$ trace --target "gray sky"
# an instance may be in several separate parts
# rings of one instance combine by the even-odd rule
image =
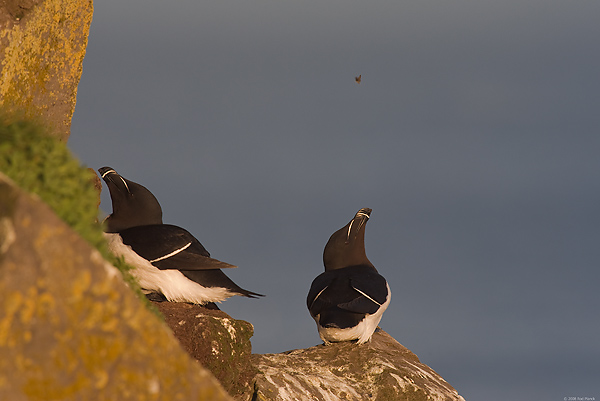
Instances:
[[[115,1],[97,1],[69,144],[84,164],[96,169],[106,165],[150,189],[162,204],[165,222],[180,225],[193,233],[216,258],[240,266],[227,274],[242,287],[268,295],[262,300],[231,298],[220,307],[234,317],[254,323],[253,352],[272,353],[321,343],[304,301],[312,280],[323,271],[322,250],[330,235],[348,222],[360,207],[374,208],[366,233],[367,255],[392,287],[393,300],[379,325],[440,374],[468,400],[560,400],[571,396],[600,398],[600,331],[598,289],[600,278],[600,30],[598,1],[336,1]],[[109,214],[111,207],[106,190],[101,208]],[[362,84],[353,81],[361,73]]]

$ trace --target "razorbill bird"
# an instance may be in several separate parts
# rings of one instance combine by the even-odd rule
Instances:
[[[324,343],[357,340],[359,345],[369,341],[391,299],[391,291],[385,279],[377,271],[366,255],[364,243],[365,229],[372,210],[367,208],[361,208],[346,226],[332,234],[324,249],[323,258],[325,271],[314,279],[307,297],[307,305],[311,315],[316,322],[319,334]]]
[[[157,199],[147,188],[123,177],[110,167],[103,167],[98,170],[102,178],[106,183],[111,196],[113,211],[104,221],[105,235],[110,251],[118,256],[123,256],[126,262],[135,268],[130,271],[144,290],[161,293],[169,301],[203,304],[211,302],[220,302],[234,295],[256,298],[263,295],[243,289],[237,285],[222,272],[220,268],[232,268],[236,266],[211,258],[209,253],[193,235],[184,229],[175,225],[163,224],[161,207]]]

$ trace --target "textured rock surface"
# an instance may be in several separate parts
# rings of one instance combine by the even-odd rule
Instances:
[[[2,0],[0,6],[0,105],[31,118],[40,118],[43,123],[62,140],[66,141],[69,137],[71,121],[76,102],[77,87],[82,71],[82,64],[86,49],[89,29],[92,18],[93,4],[91,0]]]
[[[251,363],[251,345],[250,338],[253,334],[253,326],[248,322],[234,319],[224,312],[219,310],[212,310],[202,306],[184,303],[164,302],[152,302],[164,316],[166,322],[171,328],[185,350],[205,367],[210,370],[230,394],[241,400],[249,400],[252,393],[252,380],[257,371]]]
[[[230,398],[210,373],[186,354],[166,325],[148,310],[123,283],[120,274],[58,218],[45,204],[18,189],[0,172],[0,295],[0,400],[26,400],[226,400]]]
[[[385,332],[379,331],[373,335],[371,342],[361,345],[348,342],[333,344],[329,346],[321,345],[301,350],[295,350],[280,354],[254,355],[260,373],[256,376],[254,400],[362,400],[377,400],[416,401],[420,400],[445,401],[465,401],[460,395],[432,369],[418,361],[417,356],[404,347]]]

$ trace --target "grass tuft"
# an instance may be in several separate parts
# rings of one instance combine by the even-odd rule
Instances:
[[[104,258],[120,270],[127,285],[150,305],[135,279],[128,271],[132,268],[124,262],[123,258],[118,258],[109,252],[98,217],[99,194],[94,185],[96,178],[95,173],[84,167],[73,156],[65,144],[52,137],[43,126],[34,122],[0,115],[0,170],[10,178],[22,189],[37,195],[52,208],[59,217],[102,254]]]

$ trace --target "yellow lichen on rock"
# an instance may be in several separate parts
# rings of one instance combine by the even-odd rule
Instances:
[[[93,4],[91,0],[44,0],[34,5],[22,18],[9,15],[0,16],[0,105],[9,110],[24,113],[25,117],[38,118],[44,123],[51,127],[60,139],[66,141],[70,132],[71,119],[76,103],[77,87],[82,71],[82,65],[86,50],[88,34],[93,12]],[[0,13],[9,13],[6,9],[0,8]]]
[[[186,354],[164,322],[146,308],[122,280],[122,276],[113,273],[95,251],[38,199],[17,189],[0,172],[0,217],[8,220],[14,230],[14,240],[0,255],[0,400],[201,400],[230,400],[228,396],[212,375]]]

